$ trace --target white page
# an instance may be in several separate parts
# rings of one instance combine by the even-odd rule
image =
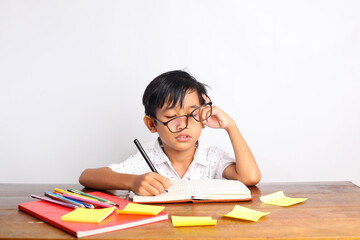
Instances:
[[[234,198],[230,196],[226,197],[228,195],[244,195],[248,196],[252,194],[251,193],[249,189],[242,182],[235,180],[213,179],[208,179],[206,180],[191,180],[190,185],[191,191],[193,196],[197,197],[204,196],[212,196],[217,195],[217,197],[223,196],[225,199],[229,197],[230,198]]]
[[[173,180],[173,185],[169,187],[168,192],[165,192],[160,194],[156,196],[144,196],[134,195],[133,201],[136,202],[150,202],[167,201],[189,199],[191,198],[191,194],[188,180],[175,180],[174,182]]]
[[[239,181],[234,180],[212,179],[200,179],[196,180],[177,180],[173,181],[173,185],[169,187],[168,192],[162,193],[156,196],[141,196],[135,195],[133,199],[134,202],[154,202],[171,201],[189,199],[193,198],[194,199],[246,199],[251,197],[251,192],[244,184]]]

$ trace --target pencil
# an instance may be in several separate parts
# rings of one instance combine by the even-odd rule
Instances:
[[[113,205],[112,205],[95,200],[90,200],[90,199],[77,196],[64,193],[63,196],[69,198],[83,202],[89,203],[94,205],[107,208],[108,207],[113,207]]]
[[[119,205],[108,200],[95,196],[92,195],[75,189],[69,189],[67,190],[73,193],[80,194],[78,195],[84,196],[95,199],[102,202],[117,206],[119,206]]]
[[[68,193],[68,191],[57,188],[54,188],[54,192],[57,192],[63,194],[64,193]]]
[[[75,193],[65,190],[57,188],[54,188],[54,192],[57,193],[63,194],[65,193],[71,195],[73,195],[81,197],[91,199],[89,200],[94,199],[86,196],[82,196],[79,194]]]
[[[68,198],[66,198],[59,194],[53,193],[47,191],[43,194],[45,194],[45,196],[52,198],[52,199],[64,202],[75,205],[81,208],[84,208],[85,207],[83,203],[81,202],[76,201]]]
[[[145,151],[140,143],[136,138],[134,141],[134,142],[136,146],[140,152],[143,157],[150,168],[152,172],[154,172],[158,173],[158,172],[155,167],[152,163]]]
[[[78,206],[75,206],[75,205],[63,202],[51,199],[52,198],[43,197],[36,195],[31,195],[32,198],[40,199],[41,200],[51,203],[62,206],[74,209],[78,208]]]
[[[152,172],[158,173],[158,172],[148,156],[142,146],[138,140],[139,139],[135,139],[134,142],[136,146],[140,152],[146,162],[150,168]],[[165,190],[165,192],[168,192],[168,190]]]
[[[61,195],[62,197],[65,193],[71,195],[80,196],[82,196],[68,191],[57,188],[54,188],[54,193],[59,193],[63,195]],[[79,202],[79,203],[84,205],[87,208],[91,208],[91,209],[95,208],[94,205],[85,203],[83,202]],[[74,201],[76,201],[75,199]]]

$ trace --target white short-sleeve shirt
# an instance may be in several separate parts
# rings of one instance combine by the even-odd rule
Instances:
[[[224,170],[228,166],[235,163],[235,159],[225,152],[217,147],[213,146],[208,146],[199,141],[193,160],[182,179],[221,179]],[[159,174],[164,176],[172,180],[177,180],[181,179],[174,169],[169,159],[163,151],[158,141],[157,140],[152,148],[145,148],[145,150],[150,159],[153,163]],[[111,168],[115,172],[140,175],[151,171],[145,160],[139,152],[136,153],[123,162],[116,164],[112,164],[107,167]]]

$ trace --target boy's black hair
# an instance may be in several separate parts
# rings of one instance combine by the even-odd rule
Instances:
[[[157,108],[162,108],[166,102],[168,103],[170,108],[175,107],[179,103],[181,108],[182,106],[184,97],[188,91],[196,91],[198,94],[200,104],[206,104],[202,96],[204,93],[207,97],[206,85],[198,81],[192,76],[188,73],[184,71],[180,70],[175,70],[164,73],[152,80],[145,90],[143,96],[143,104],[145,108],[145,114],[152,117],[156,118],[156,112]]]

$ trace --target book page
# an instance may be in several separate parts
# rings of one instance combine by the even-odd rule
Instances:
[[[202,180],[190,180],[190,186],[191,192],[194,199],[241,199],[251,197],[251,193],[249,189],[241,182],[236,180],[212,179]]]
[[[175,180],[177,181],[173,181],[173,185],[169,187],[168,192],[165,192],[160,194],[156,196],[144,196],[134,195],[133,200],[135,202],[155,202],[172,201],[177,200],[190,199],[191,198],[191,194],[188,180]]]

